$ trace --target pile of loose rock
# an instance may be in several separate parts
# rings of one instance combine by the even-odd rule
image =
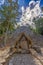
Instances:
[[[9,62],[11,59],[9,59],[10,56],[11,58],[14,57],[15,58],[15,56],[13,56],[14,54],[18,56],[19,54],[16,53],[16,54],[15,53],[17,51],[15,48],[12,48],[12,51],[10,51],[11,49],[10,47],[7,47],[3,49],[0,49],[0,65],[3,65],[3,63],[5,63],[6,62],[7,63],[8,61],[7,61],[7,57],[9,59]],[[27,54],[33,56],[34,58],[36,58],[36,61],[38,60],[40,62],[40,65],[43,65],[43,48],[40,48],[41,49],[41,53],[38,53],[37,51],[31,48],[29,49],[30,50],[30,54]],[[24,61],[24,63],[28,63]],[[21,51],[20,49],[18,51]],[[25,51],[26,53],[28,53]],[[21,53],[22,54],[23,52]],[[27,58],[27,55],[26,55]],[[12,60],[15,61],[15,60]],[[31,59],[30,60],[31,61]],[[29,61],[27,60],[27,61]],[[23,51],[23,50],[22,50]],[[26,58],[25,58],[26,59]],[[14,62],[13,62],[14,63]],[[6,65],[6,64],[5,64]],[[18,64],[17,64],[18,65]],[[28,64],[27,65],[28,65]]]
[[[9,51],[10,51],[9,47],[5,47],[7,48],[1,48],[0,51],[0,65],[4,63],[5,61],[6,63],[6,60],[9,56]]]

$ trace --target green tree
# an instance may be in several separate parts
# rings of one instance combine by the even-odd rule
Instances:
[[[38,20],[34,20],[35,25],[36,27],[35,32],[37,32],[39,34],[43,35],[43,18],[39,18]]]
[[[3,34],[5,36],[5,40],[4,38],[5,42],[3,43],[6,43],[7,38],[7,34],[10,30],[11,31],[15,29],[16,21],[16,19],[18,15],[18,6],[17,1],[15,2],[11,1],[13,0],[8,0],[8,4],[9,2],[8,6],[4,5],[3,4],[1,11],[0,9],[0,13],[2,16],[2,20],[1,18],[2,22],[0,24],[0,34]],[[10,5],[9,6],[9,4],[10,4]]]

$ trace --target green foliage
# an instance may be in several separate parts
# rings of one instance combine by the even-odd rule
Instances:
[[[10,31],[10,32],[14,30],[14,26],[13,23],[4,21],[4,22],[0,24],[0,34],[4,34],[6,31]]]
[[[34,31],[40,34],[43,35],[43,18],[39,18],[39,19],[34,21],[34,22],[36,26],[36,30]]]
[[[5,32],[13,31],[15,29],[14,25],[16,25],[16,19],[18,15],[18,4],[17,4],[17,1],[15,3],[14,2],[12,2],[12,0],[8,0],[9,3],[11,4],[7,6],[6,5],[2,6],[2,9],[0,10],[0,13],[2,15],[2,19],[1,20],[2,22],[0,23],[0,35],[5,33]],[[14,20],[11,20],[14,19]],[[3,21],[2,21],[3,20]]]

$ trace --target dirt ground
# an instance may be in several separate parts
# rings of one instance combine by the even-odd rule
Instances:
[[[11,61],[10,59],[8,65],[42,65],[38,59],[34,57],[30,54],[14,54],[14,55],[11,59]]]

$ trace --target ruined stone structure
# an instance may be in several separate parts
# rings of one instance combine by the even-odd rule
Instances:
[[[8,39],[6,44],[7,45],[1,48],[2,44],[1,42],[0,47],[0,65],[10,65],[8,64],[7,64],[11,58],[15,53],[18,54],[18,53],[23,54],[30,54],[34,56],[35,57],[40,61],[41,58],[41,62],[39,62],[43,65],[43,60],[42,62],[43,57],[43,56],[42,57],[40,54],[40,56],[37,54],[40,53],[41,49],[43,46],[43,36],[39,35],[38,35],[32,31],[31,30],[29,27],[23,27],[25,26],[21,27],[14,32],[13,33],[11,37],[9,38]],[[43,52],[42,50],[42,56],[43,54]],[[41,48],[40,46],[41,44]],[[36,46],[36,47],[35,48],[35,46]],[[38,50],[37,51],[37,49],[38,49]],[[39,52],[38,52],[38,51],[39,51]]]
[[[34,44],[39,46],[43,46],[43,36],[34,32],[30,29],[30,27],[23,26],[21,27],[17,29],[15,29],[17,30],[13,32],[12,36],[8,39],[7,44],[9,43],[12,47],[12,43],[13,45],[16,40],[17,39],[18,39],[20,35],[22,35],[23,32],[26,36],[27,37],[31,39],[33,46]]]

